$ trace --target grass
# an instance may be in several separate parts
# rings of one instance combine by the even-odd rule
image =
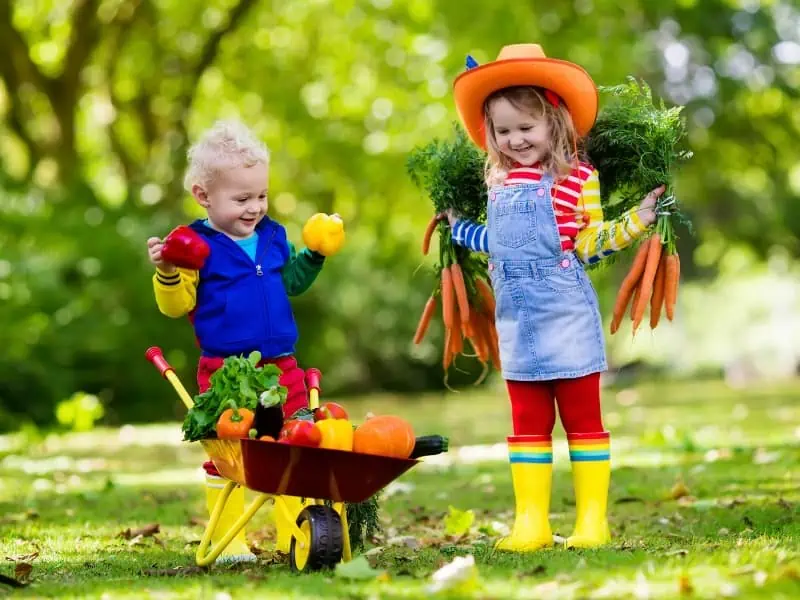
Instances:
[[[412,420],[418,433],[442,433],[451,437],[452,451],[416,467],[388,488],[382,501],[384,530],[369,561],[388,576],[361,581],[343,579],[331,573],[294,575],[282,557],[270,551],[271,519],[267,508],[258,513],[248,528],[249,541],[263,552],[254,566],[194,568],[194,552],[203,528],[193,520],[206,518],[199,466],[204,457],[200,446],[181,443],[178,424],[108,429],[36,439],[20,435],[0,437],[0,532],[1,574],[13,576],[16,563],[31,565],[27,587],[12,592],[20,597],[99,598],[422,598],[433,571],[457,555],[474,555],[482,584],[476,598],[699,598],[738,597],[791,598],[800,595],[800,405],[800,382],[734,391],[715,381],[685,383],[659,383],[604,392],[606,426],[612,431],[613,466],[609,516],[614,540],[608,548],[590,551],[556,549],[528,555],[502,555],[491,551],[496,532],[513,522],[513,497],[503,441],[509,430],[510,416],[503,390],[496,388],[410,400],[386,396],[343,402],[357,421],[366,413],[399,413]],[[574,499],[563,432],[557,430],[551,520],[555,534],[569,535],[574,520]],[[450,506],[476,515],[470,531],[458,537],[444,533]],[[120,532],[152,523],[160,525],[158,536],[127,541]],[[685,486],[683,498],[674,499],[676,481]]]

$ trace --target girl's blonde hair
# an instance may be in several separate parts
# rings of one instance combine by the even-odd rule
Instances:
[[[546,120],[550,127],[550,148],[541,165],[543,170],[551,175],[557,180],[568,176],[578,159],[578,137],[571,116],[562,100],[556,108],[548,101],[542,88],[528,86],[516,86],[499,90],[490,95],[484,103],[484,114],[486,137],[486,145],[488,154],[485,170],[485,177],[488,187],[502,183],[514,162],[501,151],[496,141],[491,113],[492,104],[500,99],[505,99],[517,110],[530,114],[534,118]]]
[[[184,188],[191,192],[192,186],[196,184],[206,189],[217,175],[224,170],[241,167],[249,167],[262,163],[269,166],[269,149],[252,132],[247,126],[240,122],[220,120],[213,124],[187,152],[188,166],[184,179]]]

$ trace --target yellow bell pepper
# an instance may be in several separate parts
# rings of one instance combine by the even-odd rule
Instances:
[[[335,449],[352,451],[353,447],[353,427],[351,421],[344,419],[326,419],[315,422],[315,426],[320,432],[322,437],[319,446],[321,448]]]
[[[322,213],[317,213],[308,219],[302,230],[303,239],[305,244],[309,249],[320,253],[325,256],[331,256],[337,253],[344,244],[345,237],[344,226],[341,218],[337,215],[329,215]]]

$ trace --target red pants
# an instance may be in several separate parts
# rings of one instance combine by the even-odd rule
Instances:
[[[595,373],[579,378],[548,381],[506,381],[512,408],[512,415],[514,435],[550,435],[555,425],[555,407],[557,402],[559,415],[566,434],[603,432],[600,405],[600,373]]]
[[[274,364],[280,368],[282,372],[278,382],[288,389],[287,398],[283,408],[284,416],[288,417],[301,408],[308,406],[308,398],[305,383],[305,372],[298,367],[296,359],[292,356],[286,356],[273,359],[263,359],[258,366],[266,364]],[[223,366],[223,358],[202,356],[199,361],[197,375],[197,381],[200,394],[210,388],[210,377],[215,371]]]
[[[287,399],[283,409],[285,419],[290,416],[299,409],[308,406],[308,397],[305,382],[305,372],[298,367],[296,359],[291,355],[274,359],[266,359],[261,361],[258,366],[266,364],[274,364],[282,370],[282,374],[279,379],[279,383],[287,388]],[[197,375],[197,381],[200,394],[210,388],[210,377],[215,371],[223,366],[224,359],[215,357],[208,357],[202,356],[199,361]],[[208,461],[202,464],[207,474],[217,476],[219,474],[212,461]]]

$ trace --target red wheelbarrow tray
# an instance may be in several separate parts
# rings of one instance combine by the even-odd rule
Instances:
[[[330,500],[337,502],[357,503],[365,501],[420,461],[413,459],[407,459],[340,450],[319,448],[250,439],[233,440],[223,439],[206,439],[200,441],[208,455],[222,476],[254,491],[271,494]]]

